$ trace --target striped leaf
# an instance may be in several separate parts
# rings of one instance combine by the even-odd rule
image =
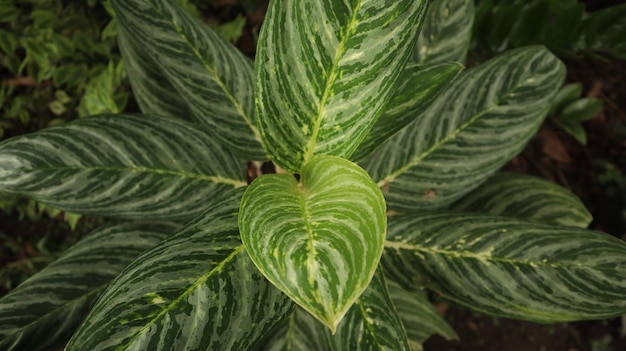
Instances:
[[[143,252],[151,248],[177,230],[178,225],[166,222],[136,223],[105,224],[70,249],[60,258],[26,281],[0,300],[0,349],[5,351],[16,350],[48,350],[53,346],[67,340],[82,321],[95,301],[105,288],[129,263]]]
[[[260,35],[255,65],[255,90],[257,119],[265,148],[274,162],[286,170],[297,172],[316,155],[350,156],[365,137],[395,90],[395,84],[412,50],[426,6],[426,0],[415,0],[307,1],[274,0],[270,4]]]
[[[345,318],[339,325],[334,335],[317,320],[304,310],[299,308],[271,335],[269,344],[260,350],[269,351],[289,350],[294,351],[316,351],[320,350],[333,351],[342,351],[346,350],[357,351],[378,351],[387,350],[391,351],[410,350],[402,323],[390,298],[383,272],[378,270],[368,287],[357,301],[350,309]]]
[[[626,313],[626,243],[609,235],[572,227],[545,225],[501,217],[458,213],[442,212],[438,213],[392,218],[389,223],[389,231],[383,261],[386,273],[396,277],[422,277],[427,286],[451,301],[484,314],[548,323],[588,319],[601,319],[613,317]]]
[[[423,64],[429,63],[431,64],[452,61],[463,63],[466,57],[471,40],[471,35],[474,19],[474,0],[432,0],[424,20],[424,24],[414,49],[412,59],[415,62]]]
[[[407,334],[411,350],[414,351],[420,351],[423,349],[422,345],[432,334],[439,334],[448,340],[459,339],[455,332],[451,327],[437,312],[434,307],[430,302],[425,292],[420,290],[407,290],[392,280],[388,280],[389,293],[404,326]]]
[[[386,228],[385,203],[381,193],[367,173],[355,164],[347,160],[332,156],[321,156],[314,159],[303,168],[299,184],[293,176],[285,174],[270,174],[259,177],[249,186],[242,200],[239,224],[243,241],[251,258],[262,273],[277,287],[334,331],[345,314],[367,286],[372,278],[381,255]]]
[[[447,86],[463,69],[462,65],[454,63],[445,63],[425,66],[413,63],[408,63],[397,83],[397,88],[392,98],[386,106],[383,112],[355,153],[351,156],[351,160],[360,160],[369,154],[383,142],[422,114],[444,90]]]
[[[222,148],[218,141],[211,138],[198,126],[161,117],[124,115],[101,115],[11,139],[0,144],[0,191],[26,196],[69,212],[131,218],[185,219],[201,213],[207,200],[233,188],[246,185],[244,164],[240,164],[229,151]]]
[[[592,220],[592,216],[578,197],[565,189],[555,184],[539,178],[525,175],[509,173],[499,173],[490,178],[482,185],[453,205],[452,210],[488,213],[494,215],[524,219],[549,224],[586,228]]]
[[[255,268],[242,245],[237,228],[237,207],[243,191],[238,188],[214,203],[201,215],[184,228],[135,260],[105,291],[66,348],[67,351],[132,350],[248,350],[280,320],[292,310],[293,306],[289,299],[269,284]]]
[[[510,51],[483,64],[462,73],[423,115],[393,137],[364,161],[363,166],[383,190],[389,207],[392,211],[401,212],[447,206],[479,185],[519,152],[533,135],[544,118],[549,106],[550,99],[560,86],[565,74],[564,65],[544,47],[528,47]]]
[[[267,158],[260,144],[259,134],[255,125],[253,87],[253,64],[230,43],[215,33],[207,26],[189,14],[173,0],[112,0],[111,3],[116,12],[120,26],[130,39],[135,40],[160,67],[160,71],[186,103],[193,114],[195,120],[209,127],[213,135],[243,158],[259,160]]]
[[[171,85],[163,71],[150,53],[136,39],[129,35],[123,26],[118,26],[118,45],[121,52],[128,77],[132,87],[133,95],[143,113],[165,116],[183,120],[190,122],[194,122],[194,118],[186,102],[178,93],[175,88]]]

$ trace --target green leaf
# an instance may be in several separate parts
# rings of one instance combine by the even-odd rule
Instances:
[[[237,228],[237,210],[243,189],[237,189],[212,203],[206,211],[183,229],[141,256],[110,284],[66,348],[67,351],[134,350],[249,350],[284,317],[293,310],[293,305],[288,298],[266,281],[253,265],[240,240]]]
[[[562,111],[560,120],[564,122],[581,122],[586,121],[593,118],[603,110],[603,104],[602,100],[595,98],[582,98],[574,101],[565,106]]]
[[[400,212],[411,211],[417,209],[432,209],[448,205],[479,185],[519,152],[533,135],[546,115],[552,97],[561,84],[565,73],[564,65],[544,47],[529,47],[510,51],[487,62],[462,73],[423,115],[394,136],[364,161],[363,166],[383,190],[390,210]]]
[[[582,92],[582,83],[578,82],[576,83],[568,84],[562,87],[556,94],[551,102],[551,106],[550,110],[548,114],[551,115],[560,114],[561,110],[568,104],[574,101],[580,97]]]
[[[268,344],[259,350],[268,351],[288,350],[293,351],[316,351],[320,350],[339,351],[409,350],[406,333],[396,310],[390,298],[382,270],[377,270],[370,284],[346,315],[344,319],[339,325],[334,335],[322,324],[303,309],[299,308],[270,335]]]
[[[626,43],[626,4],[619,4],[594,13],[583,22],[583,38],[582,40],[585,44],[586,48],[601,50],[610,50],[616,48],[620,48],[623,50]]]
[[[352,160],[360,160],[369,154],[378,147],[387,139],[417,118],[426,110],[445,89],[452,80],[458,76],[463,66],[456,63],[446,63],[430,65],[421,65],[413,63],[408,63],[398,81],[398,86],[394,95],[385,107],[384,111],[357,150],[351,157]]]
[[[302,169],[300,185],[293,176],[285,174],[267,174],[256,179],[249,187],[242,200],[239,224],[243,241],[250,256],[261,272],[279,289],[325,324],[334,332],[344,315],[370,282],[380,258],[386,227],[385,204],[381,193],[364,170],[347,160],[332,156],[322,156],[314,159]]]
[[[391,280],[387,281],[390,296],[397,310],[403,324],[406,330],[411,351],[421,351],[423,343],[433,334],[438,334],[448,340],[459,339],[455,332],[451,327],[437,312],[429,300],[425,292],[420,290],[408,290]]]
[[[129,263],[143,252],[151,248],[177,230],[179,226],[168,222],[156,222],[152,223],[124,223],[103,225],[66,252],[63,256],[26,281],[0,300],[0,348],[5,351],[14,350],[46,350],[58,343],[66,341],[82,321],[95,301],[106,287]]]
[[[586,145],[587,139],[586,131],[582,125],[578,122],[574,122],[570,121],[564,122],[556,121],[559,126],[583,145]]]
[[[626,290],[626,243],[609,235],[576,228],[538,224],[501,217],[459,213],[440,212],[391,218],[383,260],[385,272],[394,276],[423,283],[447,299],[478,312],[498,316],[547,323],[592,319],[606,319],[626,313],[626,302],[623,298]]]
[[[469,48],[474,17],[474,0],[432,0],[427,12],[422,29],[414,49],[412,59],[414,62],[425,64],[443,63],[449,61],[464,62]]]
[[[199,215],[206,201],[232,188],[246,185],[244,167],[231,153],[223,149],[217,140],[213,140],[198,126],[151,115],[138,116],[128,115],[103,115],[82,119],[77,121],[8,140],[0,144],[0,191],[26,196],[69,212],[131,218],[184,219]]]
[[[541,223],[586,228],[592,220],[592,216],[579,198],[569,191],[555,184],[539,178],[525,175],[510,173],[500,173],[491,177],[482,185],[464,197],[452,206],[452,210],[476,212],[535,221]]]
[[[325,0],[317,2],[276,0],[271,2],[260,34],[255,67],[255,89],[257,120],[265,148],[274,162],[287,171],[297,172],[316,155],[329,155],[349,157],[368,133],[395,90],[395,84],[407,60],[417,35],[426,6],[425,0],[367,0],[347,2]]]
[[[165,77],[187,104],[195,120],[208,126],[214,137],[219,139],[224,145],[246,159],[261,160],[267,158],[260,142],[260,136],[255,125],[253,83],[253,63],[227,41],[219,36],[198,19],[185,12],[181,6],[170,0],[110,0],[116,12],[119,25],[127,32],[129,38],[134,39],[159,66]]]
[[[4,54],[10,54],[14,53],[17,47],[17,37],[15,34],[5,30],[1,29],[0,30],[0,48]]]
[[[154,59],[150,53],[131,36],[127,34],[126,30],[121,26],[118,27],[118,43],[123,59],[124,65],[130,81],[135,99],[143,113],[150,114],[155,114],[192,122],[194,118],[187,103],[179,94],[168,80],[165,74]]]
[[[236,18],[229,22],[224,23],[211,27],[215,32],[227,40],[233,43],[237,42],[242,35],[246,22],[246,17],[239,14]]]

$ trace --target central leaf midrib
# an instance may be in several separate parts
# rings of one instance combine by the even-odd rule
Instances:
[[[168,170],[154,168],[140,167],[122,167],[100,166],[55,166],[53,167],[38,167],[33,169],[33,171],[75,171],[101,171],[123,173],[123,172],[136,173],[148,173],[166,176],[191,179],[196,180],[208,181],[214,183],[218,183],[230,185],[236,188],[247,185],[247,183],[243,181],[219,176],[213,176],[195,173],[191,173],[182,171]]]
[[[311,136],[305,148],[305,152],[303,160],[303,164],[307,164],[313,157],[317,144],[317,140],[323,119],[324,119],[325,109],[330,93],[337,77],[337,71],[339,67],[339,62],[345,53],[346,51],[346,43],[357,23],[358,13],[362,5],[362,1],[359,0],[353,9],[352,15],[337,48],[324,89],[322,96],[320,100],[320,105],[316,116],[314,116]]]

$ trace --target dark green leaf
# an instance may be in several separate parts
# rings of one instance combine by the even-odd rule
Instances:
[[[593,118],[603,110],[603,104],[602,100],[595,98],[581,98],[570,103],[564,107],[561,113],[560,118],[561,122],[582,122]]]

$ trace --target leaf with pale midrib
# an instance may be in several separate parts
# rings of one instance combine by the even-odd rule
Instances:
[[[246,185],[245,162],[240,161],[198,126],[180,121],[149,115],[102,115],[82,119],[77,121],[8,140],[0,144],[0,191],[26,196],[69,212],[125,218],[188,219],[201,213],[207,200],[234,188]]]
[[[5,351],[20,350],[46,350],[53,345],[66,341],[80,324],[98,297],[110,282],[133,260],[143,252],[151,248],[177,230],[181,226],[168,222],[104,224],[66,252],[58,259],[0,299],[0,349]]]

